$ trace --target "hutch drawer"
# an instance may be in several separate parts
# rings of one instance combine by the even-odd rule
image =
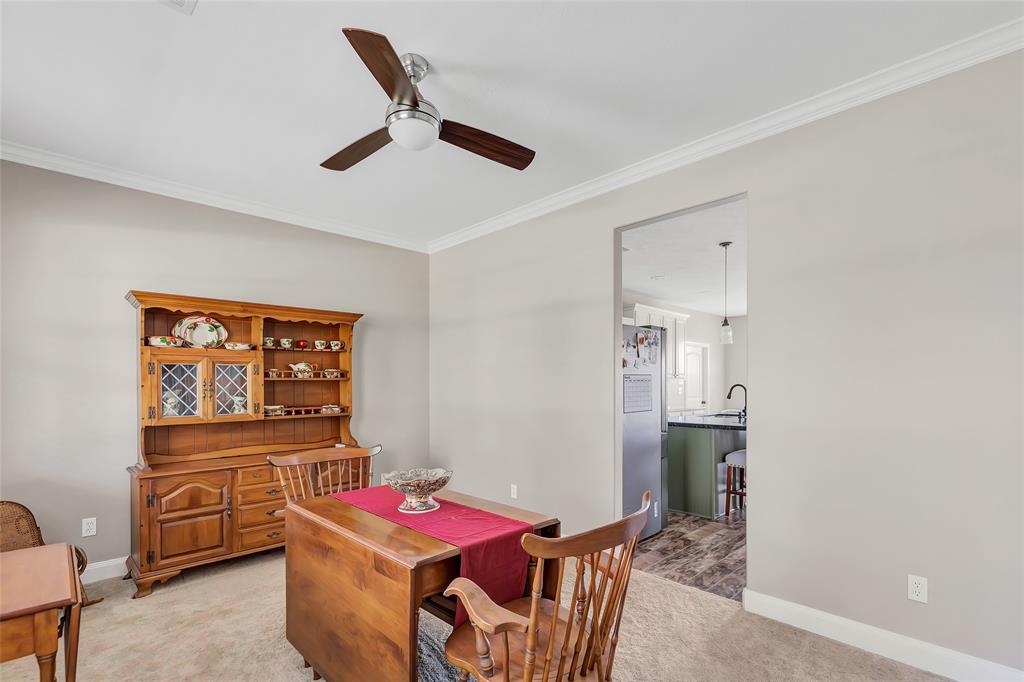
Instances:
[[[271,484],[241,487],[238,491],[238,506],[246,505],[284,498],[283,491],[279,483],[271,483]]]
[[[239,508],[236,516],[236,524],[239,529],[245,529],[270,523],[280,521],[280,517],[276,516],[277,511],[284,509],[286,503],[284,498],[270,502],[245,506]]]
[[[270,465],[257,467],[238,469],[238,477],[239,485],[244,486],[252,484],[265,483],[273,482],[276,478],[272,467]]]
[[[266,527],[244,531],[239,534],[240,540],[239,550],[244,551],[255,548],[283,543],[285,539],[285,528],[283,523],[276,526]]]

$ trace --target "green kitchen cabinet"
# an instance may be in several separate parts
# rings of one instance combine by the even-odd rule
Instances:
[[[745,431],[670,425],[668,431],[668,508],[711,519],[721,516],[724,509],[724,456],[730,452],[745,447],[746,439]]]

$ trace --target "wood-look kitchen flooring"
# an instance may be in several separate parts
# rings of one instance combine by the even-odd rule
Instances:
[[[746,547],[745,510],[735,510],[730,516],[714,521],[670,510],[667,528],[660,533],[638,544],[633,563],[633,568],[731,599],[740,600],[746,581]]]

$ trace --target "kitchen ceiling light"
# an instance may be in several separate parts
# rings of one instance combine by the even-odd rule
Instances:
[[[733,332],[727,316],[728,269],[728,247],[733,243],[730,241],[725,241],[718,244],[723,248],[725,256],[724,287],[723,312],[723,321],[720,330],[720,342],[724,345],[729,345],[733,343]]]

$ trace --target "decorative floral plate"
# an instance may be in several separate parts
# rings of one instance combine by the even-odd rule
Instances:
[[[253,347],[251,344],[238,342],[224,342],[224,347],[229,350],[249,350]]]
[[[226,340],[228,336],[227,330],[218,320],[207,316],[196,315],[186,317],[176,323],[172,331],[174,335],[183,339],[189,347],[215,348],[221,346]]]

